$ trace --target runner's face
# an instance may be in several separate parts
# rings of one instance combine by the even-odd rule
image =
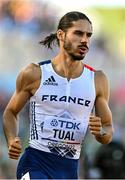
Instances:
[[[85,56],[89,49],[90,39],[90,38],[92,34],[92,25],[86,20],[78,20],[73,22],[73,26],[70,28],[68,30],[65,35],[64,41],[64,45],[63,47],[67,54],[74,60],[82,60]]]

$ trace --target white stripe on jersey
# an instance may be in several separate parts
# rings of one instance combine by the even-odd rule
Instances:
[[[28,171],[26,174],[22,176],[21,180],[30,180],[30,176]]]

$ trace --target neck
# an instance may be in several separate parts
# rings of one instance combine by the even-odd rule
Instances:
[[[53,67],[57,74],[58,74],[63,77],[67,78],[68,80],[79,77],[83,71],[83,65],[82,61],[75,61],[70,59],[69,57],[63,56],[59,54],[52,60],[52,63]]]

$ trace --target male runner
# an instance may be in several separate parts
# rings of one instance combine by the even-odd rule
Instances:
[[[17,178],[20,179],[25,177],[31,179],[77,179],[78,160],[80,155],[81,145],[85,137],[86,132],[88,125],[91,132],[100,143],[107,144],[112,140],[113,129],[112,120],[112,115],[108,105],[109,97],[109,84],[106,75],[101,71],[97,71],[83,63],[84,58],[89,49],[90,40],[92,33],[92,23],[86,15],[80,12],[69,12],[62,17],[60,21],[55,34],[51,34],[44,39],[41,44],[49,48],[52,48],[52,44],[56,41],[59,46],[59,53],[50,60],[43,61],[38,64],[29,64],[26,68],[22,69],[17,78],[15,92],[9,102],[4,112],[4,118],[3,122],[4,130],[8,146],[9,157],[13,159],[18,159],[20,155],[22,146],[20,138],[18,137],[17,122],[17,118],[18,114],[24,106],[27,101],[30,101],[30,134],[29,145],[20,159],[17,169]],[[93,107],[95,107],[95,116],[90,116]]]

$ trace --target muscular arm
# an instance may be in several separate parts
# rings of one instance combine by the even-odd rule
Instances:
[[[95,113],[96,117],[95,120],[92,116],[90,119],[91,127],[90,129],[92,133],[99,142],[103,144],[107,144],[107,143],[111,142],[113,133],[112,115],[112,114],[109,107],[108,102],[109,104],[109,86],[107,78],[103,72],[101,71],[97,71],[95,75],[96,94],[95,107]],[[103,130],[103,133],[101,133],[101,130]]]
[[[16,83],[16,89],[7,106],[5,109],[3,116],[3,125],[4,131],[8,146],[9,147],[12,142],[14,138],[18,136],[17,122],[17,118],[18,114],[21,110],[32,95],[36,89],[39,84],[39,73],[40,75],[39,71],[37,71],[38,67],[35,66],[37,65],[31,64],[24,69],[20,72],[17,78]],[[35,72],[39,72],[37,73]]]

